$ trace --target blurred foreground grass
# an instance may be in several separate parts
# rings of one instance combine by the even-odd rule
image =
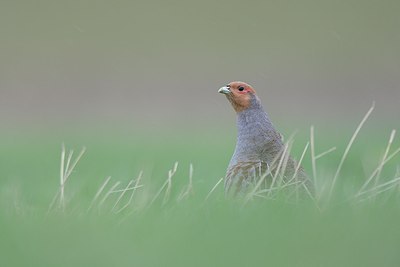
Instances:
[[[244,206],[242,202],[225,200],[221,184],[205,202],[206,196],[223,175],[234,145],[234,135],[214,129],[209,132],[170,131],[162,133],[145,133],[136,131],[91,133],[83,134],[3,133],[0,143],[0,266],[260,266],[395,266],[399,265],[400,227],[399,185],[364,202],[354,196],[384,155],[390,131],[374,131],[370,129],[359,135],[343,167],[331,202],[318,205],[312,200],[292,204],[278,197],[272,200],[255,199]],[[336,150],[318,160],[317,173],[322,191],[326,181],[332,179],[352,132],[346,129],[330,136],[316,132],[315,148],[318,155],[336,145]],[[66,211],[58,207],[58,203],[48,212],[51,201],[59,187],[61,141],[74,150],[73,160],[84,144],[87,150],[72,173],[65,187]],[[114,193],[104,200],[105,193],[117,182],[121,182],[114,190],[124,189],[132,179],[136,179],[142,170],[142,187],[137,189],[129,206],[123,208],[130,198],[130,191],[119,200],[120,193]],[[399,157],[394,157],[382,170],[380,184],[399,177]],[[298,158],[308,140],[308,133],[302,131],[297,134],[292,153]],[[179,163],[168,197],[165,189],[155,198],[175,162]],[[184,198],[180,198],[189,182],[189,163],[194,165],[192,191]],[[91,209],[90,205],[99,189],[109,175],[111,179]],[[303,166],[311,175],[312,169],[309,150]],[[400,146],[395,138],[390,153]]]

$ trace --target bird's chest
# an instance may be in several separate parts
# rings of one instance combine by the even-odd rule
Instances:
[[[280,151],[281,147],[281,143],[280,136],[276,132],[265,129],[260,126],[255,125],[255,126],[251,128],[251,131],[243,132],[239,135],[237,145],[235,152],[236,158],[240,160],[262,161],[269,162],[275,158],[276,154]]]
[[[236,147],[235,154],[238,160],[249,161],[247,160],[256,161],[262,160],[263,156],[263,150],[264,152],[267,146],[268,148],[268,140],[262,135],[256,135],[252,134],[252,135],[243,136],[243,137],[238,139],[237,145]]]

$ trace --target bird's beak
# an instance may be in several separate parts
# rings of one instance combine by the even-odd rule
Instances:
[[[221,87],[218,91],[218,93],[226,94],[230,94],[231,92],[228,86],[225,86]]]

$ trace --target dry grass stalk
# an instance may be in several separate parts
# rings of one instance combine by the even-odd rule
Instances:
[[[368,111],[365,115],[352,136],[344,152],[335,174],[333,178],[330,190],[328,196],[328,200],[332,197],[333,191],[335,187],[337,180],[338,177],[344,163],[345,159],[346,159],[351,147],[357,136],[362,127],[371,114],[375,107],[375,103],[374,102]]]

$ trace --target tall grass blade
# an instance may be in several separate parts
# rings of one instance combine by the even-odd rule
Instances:
[[[349,142],[342,157],[333,179],[330,190],[328,196],[328,200],[330,200],[332,196],[337,180],[337,179],[342,168],[343,164],[345,160],[346,159],[351,147],[357,136],[362,127],[374,109],[375,108],[375,104],[374,101],[372,105],[356,129]]]

